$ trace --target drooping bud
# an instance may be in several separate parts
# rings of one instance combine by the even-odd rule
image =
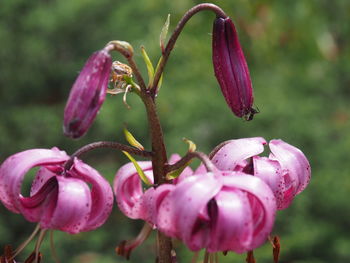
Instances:
[[[71,90],[64,112],[64,134],[73,138],[78,138],[85,134],[91,125],[105,99],[111,70],[112,60],[110,55],[107,49],[103,49],[91,55],[75,82]]]
[[[218,17],[214,20],[213,33],[213,39],[212,43],[213,51],[213,62],[215,75],[218,81],[226,101],[235,115],[239,117],[243,117],[247,120],[251,120],[257,111],[252,108],[253,100],[252,84],[247,64],[242,50],[240,45],[235,27],[233,23],[229,17],[224,18]]]

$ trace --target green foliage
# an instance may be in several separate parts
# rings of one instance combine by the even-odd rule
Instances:
[[[241,137],[262,136],[267,139],[280,138],[302,149],[310,160],[313,174],[309,187],[296,199],[291,207],[278,213],[274,233],[280,235],[282,249],[281,262],[307,263],[320,262],[350,262],[349,244],[350,208],[348,204],[349,181],[350,117],[348,108],[350,96],[350,51],[349,40],[350,24],[348,18],[349,0],[271,1],[238,1],[216,1],[233,19],[236,24],[254,83],[255,104],[261,111],[251,123],[235,118],[226,105],[213,74],[211,59],[211,29],[214,16],[211,12],[203,12],[191,19],[177,43],[165,71],[162,88],[158,98],[158,107],[165,134],[168,153],[186,154],[187,148],[180,138],[191,138],[202,152],[208,152],[221,141]],[[71,153],[86,143],[98,140],[123,140],[122,128],[124,121],[144,146],[149,150],[148,129],[144,110],[138,97],[129,94],[128,101],[132,109],[125,109],[121,96],[109,96],[90,131],[82,140],[74,141],[63,137],[62,128],[63,109],[71,86],[83,64],[92,52],[101,48],[109,41],[115,39],[128,41],[135,47],[136,60],[146,78],[147,72],[139,47],[144,45],[151,61],[158,61],[160,55],[159,34],[167,14],[172,14],[169,35],[184,12],[199,1],[179,0],[175,1],[147,0],[113,1],[109,0],[43,1],[12,0],[0,2],[0,111],[0,162],[13,153],[30,148],[46,148],[56,146]],[[126,262],[115,254],[114,248],[121,240],[135,237],[142,224],[126,218],[115,208],[106,225],[96,231],[73,236],[60,232],[55,233],[56,249],[63,262]],[[18,215],[14,215],[0,205],[0,248],[6,244],[19,245],[35,227]],[[85,160],[96,167],[111,183],[117,169],[129,160],[112,150],[101,150],[87,155]],[[154,262],[154,235],[151,240],[135,250],[130,262]],[[256,251],[257,262],[272,262],[272,249],[268,243]],[[179,262],[190,262],[191,254],[179,243]],[[244,255],[220,256],[220,262],[244,262]],[[49,242],[45,242],[43,249],[45,263],[50,261]]]

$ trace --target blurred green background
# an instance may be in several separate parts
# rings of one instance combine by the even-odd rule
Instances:
[[[310,161],[313,173],[311,183],[287,210],[278,212],[273,233],[280,236],[282,249],[281,262],[306,263],[331,262],[350,262],[350,207],[348,199],[350,191],[349,157],[350,141],[349,101],[350,95],[350,21],[350,2],[346,0],[271,1],[265,0],[213,1],[221,7],[234,19],[249,66],[254,86],[255,104],[261,111],[250,123],[235,117],[227,107],[214,76],[211,60],[211,31],[214,15],[210,12],[201,12],[190,21],[180,37],[167,66],[163,85],[158,97],[158,107],[165,135],[168,152],[186,153],[187,146],[181,140],[183,136],[194,141],[200,151],[207,152],[224,140],[243,137],[262,136],[267,139],[280,138],[302,149]],[[139,50],[140,45],[144,45],[155,64],[160,54],[159,33],[168,13],[171,14],[170,32],[187,9],[200,2],[188,0],[74,0],[40,0],[36,1],[18,0],[1,0],[0,5],[0,162],[12,154],[30,148],[48,148],[56,146],[71,153],[83,145],[98,140],[115,140],[123,142],[122,128],[124,121],[133,133],[144,145],[149,146],[147,122],[143,106],[134,94],[127,97],[132,109],[128,111],[123,105],[121,96],[108,96],[93,126],[84,138],[74,141],[62,136],[63,109],[71,86],[86,60],[93,51],[100,49],[110,40],[117,39],[130,42],[136,50],[136,59],[146,77],[146,72]],[[115,208],[107,223],[96,231],[74,235],[55,232],[56,249],[62,262],[127,262],[114,253],[115,246],[124,239],[132,238],[142,226],[142,222],[128,220]],[[26,222],[21,215],[12,214],[0,204],[0,249],[6,244],[19,245],[34,228],[34,224]],[[114,150],[97,150],[84,156],[85,161],[95,167],[111,182],[117,169],[128,160]],[[154,234],[148,242],[135,250],[129,262],[154,262]],[[271,247],[268,243],[255,251],[258,262],[272,262]],[[178,244],[179,262],[190,262],[193,254]],[[244,262],[245,256],[229,253],[226,257],[220,256],[220,262]],[[43,246],[44,262],[51,262],[48,238]],[[31,252],[34,242],[20,258]],[[123,61],[117,54],[116,59]]]

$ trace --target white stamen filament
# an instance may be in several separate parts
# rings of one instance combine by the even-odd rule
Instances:
[[[127,109],[131,109],[131,108],[127,103],[126,98],[127,94],[131,88],[133,86],[129,85],[128,85],[125,90],[125,92],[123,96],[123,102]]]
[[[39,250],[43,240],[47,231],[47,229],[41,229],[41,231],[40,231],[38,239],[35,246],[35,262],[38,263],[39,255]]]

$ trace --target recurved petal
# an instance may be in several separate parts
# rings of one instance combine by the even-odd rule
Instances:
[[[211,173],[207,173],[200,176],[192,176],[187,178],[176,186],[174,190],[165,197],[159,208],[158,223],[159,229],[166,234],[173,236],[173,233],[169,229],[169,224],[175,224],[174,229],[178,230],[175,236],[183,240],[186,245],[192,250],[196,251],[204,247],[208,244],[208,233],[209,235],[208,227],[201,227],[205,222],[210,220],[206,210],[208,202],[220,191],[222,185],[220,177],[219,179]]]
[[[245,160],[261,153],[264,151],[264,146],[267,142],[261,137],[253,137],[251,138],[247,138],[232,140],[227,141],[219,145],[214,149],[210,155],[212,161],[218,169],[223,170],[236,171]]]
[[[274,195],[269,186],[260,179],[251,175],[239,174],[240,175],[226,176],[223,177],[223,184],[227,187],[233,187],[241,190],[246,192],[249,196],[252,213],[253,232],[253,236],[250,244],[246,243],[245,246],[245,251],[252,250],[258,247],[264,243],[271,232],[274,223],[276,208],[276,203]]]
[[[295,147],[281,140],[270,140],[269,146],[273,155],[272,157],[279,161],[281,165],[282,169],[286,169],[288,174],[285,179],[286,188],[289,188],[290,183],[293,187],[294,191],[294,195],[298,194],[305,189],[309,182],[311,177],[311,168],[309,163],[302,151]]]
[[[45,167],[41,167],[36,174],[36,175],[32,183],[32,185],[30,191],[30,196],[32,196],[36,194],[43,186],[49,179],[57,175],[57,173],[55,173]],[[63,166],[59,165],[60,168],[63,168],[61,167]]]
[[[170,215],[169,213],[161,214],[159,210],[162,203],[166,197],[176,186],[172,184],[163,184],[155,188],[150,188],[144,193],[143,197],[143,201],[142,203],[146,211],[144,220],[148,222],[153,225],[158,226],[158,220],[168,221],[167,229],[168,233],[172,233],[171,236],[175,236],[176,232],[175,226],[172,222],[172,217],[164,218]]]
[[[46,210],[40,222],[42,228],[56,229],[73,234],[81,232],[85,227],[89,220],[92,202],[89,186],[81,180],[76,178],[70,177],[57,176],[58,186],[57,200],[53,212]]]
[[[252,239],[253,230],[252,213],[248,197],[246,193],[236,188],[224,188],[215,196],[215,200],[217,208],[217,215],[215,219],[212,219],[212,227],[210,239],[210,243],[208,247],[208,252],[227,251],[234,251],[238,253],[244,252],[246,248],[246,244],[250,244]]]
[[[275,196],[277,205],[277,209],[282,209],[282,208],[287,200],[285,200],[284,195],[286,189],[285,188],[284,180],[281,166],[279,162],[265,157],[253,156],[254,175],[262,180],[270,187],[273,192]]]
[[[91,184],[92,188],[90,193],[92,202],[91,206],[91,210],[87,221],[85,225],[82,229],[84,231],[88,231],[96,228],[102,225],[106,221],[112,210],[113,204],[113,193],[110,185],[107,180],[103,177],[94,169],[80,160],[76,158],[69,172],[68,171],[69,175],[75,178],[78,178],[87,183]]]
[[[141,205],[143,192],[142,187],[142,183],[133,164],[129,163],[120,168],[117,173],[114,180],[113,187],[119,209],[128,217],[134,219],[144,218],[144,211]],[[138,162],[138,163],[145,173],[149,180],[153,183],[152,163],[149,161]]]
[[[58,189],[58,183],[55,175],[51,177],[41,184],[40,188],[38,189],[32,194],[28,197],[20,197],[20,201],[21,205],[19,208],[20,212],[28,221],[33,222],[40,222],[44,214],[52,214],[53,211],[56,205]]]
[[[19,213],[21,204],[20,205],[21,188],[22,182],[25,175],[30,169],[37,166],[54,165],[61,164],[68,160],[69,158],[66,153],[55,148],[56,149],[37,149],[27,150],[13,155],[6,159],[0,168],[0,199],[5,206],[10,210],[14,212]]]

